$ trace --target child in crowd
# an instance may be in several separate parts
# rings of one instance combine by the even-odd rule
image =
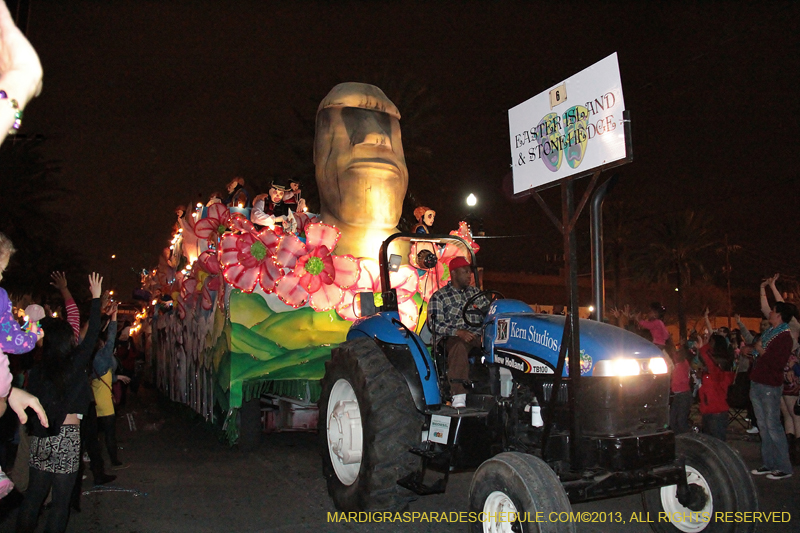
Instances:
[[[36,327],[35,323],[26,331],[21,328],[12,313],[12,304],[5,290],[0,287],[0,396],[4,400],[10,396],[12,380],[7,353],[17,354],[29,352],[35,347],[37,340],[43,336],[42,330]],[[10,258],[16,250],[11,242],[4,234],[0,233],[0,281],[9,262]],[[6,496],[13,488],[13,483],[4,472],[0,471],[0,498]]]
[[[674,346],[670,338],[670,334],[663,321],[666,310],[659,302],[652,302],[645,320],[637,320],[639,327],[648,330],[652,337],[652,342],[658,346],[665,354],[671,354],[674,350]]]

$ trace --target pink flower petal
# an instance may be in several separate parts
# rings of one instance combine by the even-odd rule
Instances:
[[[342,299],[336,307],[336,310],[340,317],[351,322],[359,318],[360,312],[360,302],[357,293],[350,290],[344,292]]]
[[[239,236],[228,234],[221,239],[219,249],[220,249],[219,262],[224,266],[229,266],[238,263],[238,256],[240,251],[239,244]]]
[[[230,217],[230,213],[228,209],[225,205],[221,203],[213,204],[207,209],[207,218],[216,220],[220,223],[217,225],[223,224],[227,225],[228,221]]]
[[[343,296],[343,292],[340,288],[333,284],[328,285],[322,284],[319,290],[311,294],[311,307],[317,311],[326,311],[334,308],[337,304],[341,302]]]
[[[309,250],[315,250],[317,247],[324,246],[329,250],[333,250],[338,242],[341,232],[336,228],[323,223],[310,224],[306,229],[306,245]]]
[[[197,262],[203,270],[213,275],[219,273],[220,269],[220,265],[215,252],[208,251],[204,251],[198,258]]]
[[[195,227],[195,234],[200,238],[204,239],[208,239],[216,236],[218,227],[220,226],[220,222],[218,220],[209,218],[204,218],[197,223]]]
[[[276,260],[280,266],[287,268],[294,268],[298,258],[309,253],[306,245],[296,236],[292,234],[287,234],[282,237],[275,253]]]
[[[419,282],[419,277],[416,269],[408,265],[402,265],[397,272],[389,272],[391,286],[396,289],[398,298],[398,303],[402,303],[410,299],[417,290]]]
[[[259,268],[248,268],[239,264],[235,264],[225,268],[223,275],[228,282],[235,287],[241,290],[249,293],[253,291],[259,278]]]
[[[398,305],[398,309],[401,322],[407,327],[413,331],[417,325],[419,317],[419,309],[413,300],[410,299]]]
[[[241,214],[237,213],[232,215],[230,219],[230,227],[235,230],[241,232],[255,232],[255,226],[245,217]]]
[[[267,257],[261,262],[260,269],[260,274],[259,278],[261,287],[265,292],[270,293],[274,291],[276,283],[282,276],[283,272],[274,261],[272,258]]]
[[[221,280],[219,275],[213,275],[215,276],[210,276],[206,278],[203,288],[212,291],[219,291],[221,287]]]
[[[276,285],[275,292],[283,302],[294,307],[299,307],[305,304],[308,298],[308,293],[299,283],[299,278],[292,275],[287,275],[278,280]]]
[[[268,228],[266,228],[254,235],[267,249],[268,254],[272,256],[276,254],[277,249],[281,239],[276,233]]]
[[[311,295],[315,292],[320,290],[323,285],[324,285],[319,275],[306,274],[301,278],[301,283]]]
[[[332,258],[333,265],[335,269],[335,275],[334,280],[337,285],[343,289],[347,289],[358,281],[360,274],[358,260],[351,255],[338,256],[334,255]]]

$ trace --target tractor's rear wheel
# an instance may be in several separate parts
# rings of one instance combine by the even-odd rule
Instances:
[[[667,486],[642,493],[643,506],[652,518],[658,517],[649,524],[656,533],[720,533],[749,533],[755,530],[755,522],[716,521],[716,513],[737,511],[746,512],[757,511],[759,507],[755,485],[747,468],[739,454],[724,442],[706,435],[689,433],[676,436],[676,454],[684,456],[689,487],[695,494],[694,501],[686,508],[677,498],[677,485]]]
[[[377,510],[394,510],[404,508],[414,495],[397,484],[397,480],[420,467],[420,459],[407,451],[420,443],[423,417],[416,409],[405,381],[372,339],[364,338],[345,342],[333,350],[331,360],[327,362],[319,405],[320,420],[319,434],[324,476],[327,481],[328,491],[338,509],[346,511]]]

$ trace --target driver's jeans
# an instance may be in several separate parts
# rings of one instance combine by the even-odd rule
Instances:
[[[480,347],[480,337],[469,343],[456,336],[452,336],[447,338],[446,344],[448,364],[448,378],[450,381],[452,395],[465,394],[467,390],[464,383],[469,381],[469,366],[468,355],[472,348],[476,347]]]

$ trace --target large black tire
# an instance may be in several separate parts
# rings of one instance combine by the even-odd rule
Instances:
[[[759,509],[757,493],[751,474],[738,452],[722,441],[706,435],[689,433],[676,436],[676,455],[684,456],[689,484],[702,488],[707,501],[701,510],[695,511],[682,506],[675,497],[675,485],[643,492],[642,497],[645,510],[650,513],[652,529],[657,533],[691,532],[718,533],[748,533],[755,530],[755,522],[715,521],[715,512],[753,512]],[[660,519],[659,513],[668,513],[669,521]]]
[[[326,363],[326,374],[322,381],[322,392],[319,403],[319,439],[324,475],[327,481],[328,491],[338,509],[345,511],[396,510],[404,508],[413,498],[413,494],[397,484],[397,480],[418,469],[421,464],[419,457],[409,453],[409,449],[419,445],[424,418],[416,409],[405,381],[372,339],[364,338],[345,342],[332,351],[332,359]],[[337,389],[350,387],[357,401],[363,441],[360,464],[350,465],[355,471],[341,475],[343,462],[330,447],[328,429],[331,422],[331,412],[336,406],[330,404],[332,389],[343,380]]]
[[[481,464],[472,478],[469,496],[469,512],[484,513],[483,518],[490,514],[507,513],[499,516],[507,518],[509,513],[516,513],[522,516],[522,520],[511,523],[507,520],[496,522],[472,522],[470,528],[473,533],[486,533],[500,531],[555,533],[575,532],[574,523],[568,519],[549,521],[550,514],[568,513],[572,510],[569,500],[557,476],[547,464],[537,457],[517,452],[506,452],[497,455]],[[544,513],[538,516],[545,520],[537,523],[537,513]]]

